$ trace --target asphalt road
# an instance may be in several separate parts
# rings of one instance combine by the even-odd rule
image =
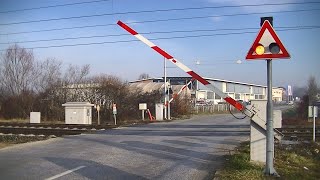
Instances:
[[[89,134],[65,137],[52,139],[45,141],[22,144],[2,149],[0,149],[0,179],[89,179],[192,179],[212,179],[216,170],[220,168],[223,161],[223,155],[231,152],[241,141],[248,140],[249,136],[249,120],[238,120],[229,115],[214,115],[212,116],[197,116],[187,120],[180,120],[167,123],[158,123],[128,127],[122,127],[117,129],[102,131],[96,134]]]

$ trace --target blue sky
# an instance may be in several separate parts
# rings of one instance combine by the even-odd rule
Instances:
[[[260,16],[273,16],[275,31],[277,27],[308,26],[319,26],[320,10],[301,12],[252,14],[258,12],[279,12],[303,9],[320,9],[320,4],[307,4],[274,6],[223,8],[160,12],[128,14],[118,14],[98,17],[8,25],[0,25],[0,50],[7,49],[8,43],[35,40],[87,36],[124,34],[120,36],[68,40],[60,41],[50,41],[26,43],[18,43],[23,47],[32,48],[37,59],[55,58],[63,62],[65,67],[69,64],[83,65],[90,64],[92,75],[104,73],[118,76],[125,80],[136,80],[141,73],[147,73],[153,77],[163,77],[163,57],[158,54],[141,42],[111,43],[96,45],[53,48],[33,48],[57,45],[135,40],[133,36],[127,35],[125,31],[115,24],[119,20],[128,23],[137,31],[141,33],[153,33],[143,35],[147,38],[152,39],[167,37],[198,35],[229,34],[191,38],[172,38],[152,41],[157,45],[202,76],[257,84],[266,85],[266,64],[265,60],[246,61],[245,57],[259,30],[244,28],[260,28]],[[243,5],[250,4],[300,2],[304,1],[288,0],[275,2],[270,0],[186,0],[111,0],[102,2],[70,6],[0,14],[0,24],[5,24],[17,22],[77,16],[99,14],[164,9],[213,6]],[[320,59],[318,54],[319,50],[320,32],[319,28],[305,30],[287,31],[277,31],[278,35],[291,55],[291,60],[281,59],[273,61],[273,86],[306,86],[308,78],[313,75],[320,84]],[[12,10],[86,1],[40,0],[1,0],[0,12]],[[99,27],[32,33],[12,34],[8,33],[92,25],[109,25]],[[182,70],[175,68],[168,60],[167,76],[188,76]],[[197,17],[199,16],[217,16],[215,17],[170,21],[135,23],[133,22],[189,17]],[[182,30],[214,30],[205,32],[171,33]],[[239,29],[230,31],[213,31],[217,29]],[[239,33],[248,31],[255,33],[250,33],[233,35],[229,33]],[[249,14],[247,15],[224,16],[235,14]],[[241,60],[242,64],[237,64],[236,60]],[[200,61],[200,65],[196,65],[196,61]],[[153,32],[168,32],[159,34]]]

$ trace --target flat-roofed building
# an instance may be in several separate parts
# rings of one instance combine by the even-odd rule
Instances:
[[[214,85],[220,90],[227,95],[235,99],[235,100],[239,100],[248,101],[254,99],[266,99],[267,97],[266,92],[267,94],[267,88],[266,86],[249,83],[239,82],[227,80],[218,79],[210,78],[204,78],[208,81]],[[224,101],[220,96],[200,83],[196,79],[187,87],[191,90],[191,95],[195,100],[199,102],[212,103],[217,104]],[[169,81],[171,85],[183,85],[188,83],[192,78],[190,77],[167,77],[167,81]],[[140,83],[153,81],[154,82],[162,83],[164,82],[163,78],[150,78],[147,80],[138,80],[129,83]]]
[[[285,95],[284,91],[285,93],[285,89],[282,87],[273,87],[272,90],[272,100],[275,102],[282,102],[283,100],[283,96]]]

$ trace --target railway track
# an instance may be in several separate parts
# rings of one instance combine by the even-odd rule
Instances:
[[[37,135],[46,135],[44,136],[53,135],[57,136],[70,135],[75,135],[85,133],[93,133],[98,130],[103,130],[110,129],[118,127],[114,125],[89,125],[67,124],[43,124],[21,123],[16,123],[0,122],[0,134],[22,134],[26,135],[30,134]],[[277,130],[283,134],[285,140],[312,140],[313,136],[313,128],[309,127],[286,127],[284,128],[277,128]],[[319,125],[316,129],[316,139],[320,139],[320,128]]]
[[[85,133],[92,133],[98,130],[112,129],[113,128],[117,127],[118,126],[110,125],[86,125],[64,124],[40,124],[20,123],[0,123],[0,133],[5,134],[22,134],[26,135],[30,134],[37,135],[46,135],[44,136],[52,135],[56,136],[71,135],[75,135]]]
[[[284,139],[287,140],[312,140],[313,138],[313,128],[309,127],[289,127],[287,128],[277,128],[277,130],[281,132],[284,135]],[[320,138],[320,127],[316,127],[316,131],[315,133],[316,139]]]

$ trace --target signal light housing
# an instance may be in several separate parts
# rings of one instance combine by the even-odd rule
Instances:
[[[274,42],[270,44],[269,47],[269,51],[273,54],[278,54],[280,52],[280,48],[278,44]]]
[[[281,53],[280,52],[280,48],[278,44],[274,42],[273,43],[269,43],[271,44],[267,47],[265,47],[261,44],[258,44],[255,49],[255,53],[258,55],[262,55],[266,53],[277,54]]]
[[[263,45],[262,44],[258,44],[255,49],[255,52],[257,55],[261,55],[265,53],[265,49]]]

